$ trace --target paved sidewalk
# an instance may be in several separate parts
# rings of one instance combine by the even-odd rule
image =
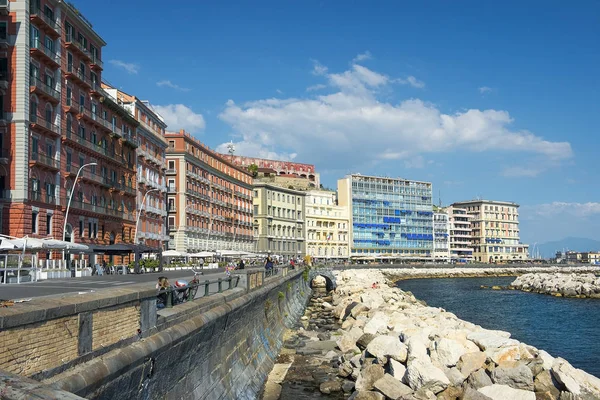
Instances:
[[[121,275],[106,275],[75,278],[51,279],[37,282],[17,284],[0,284],[0,300],[13,300],[52,295],[61,295],[72,293],[87,292],[113,288],[133,284],[148,282],[149,286],[153,287],[159,276],[166,276],[171,281],[180,278],[191,280],[194,273],[190,270],[181,270],[158,273],[135,274]],[[221,277],[225,278],[226,276],[224,269],[210,269],[203,272],[207,279],[215,279]]]

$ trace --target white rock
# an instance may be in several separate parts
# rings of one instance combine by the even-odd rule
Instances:
[[[539,350],[538,355],[538,357],[542,359],[543,363],[543,367],[546,371],[551,369],[553,364],[554,364],[555,358],[550,355],[550,354],[543,350]]]
[[[377,336],[368,344],[366,350],[371,354],[379,359],[382,359],[388,357],[400,362],[405,362],[407,358],[407,347],[400,341],[398,337],[388,336]]]
[[[332,309],[333,307],[330,303],[326,302],[323,302],[322,305],[323,308],[328,309]]]
[[[456,365],[462,355],[468,352],[462,344],[457,341],[444,338],[442,338],[434,342],[434,351],[431,355],[432,362],[442,367],[451,367]]]
[[[462,383],[466,380],[466,377],[455,367],[451,367],[453,368],[444,368],[443,371],[450,382],[452,386],[459,387],[463,384]]]
[[[413,390],[417,390],[423,386],[427,385],[430,390],[437,394],[445,389],[450,383],[449,379],[446,376],[443,371],[433,365],[431,362],[424,359],[417,358],[409,359],[406,374],[406,380],[408,384]]]
[[[405,343],[408,349],[408,359],[415,358],[431,361],[428,354],[427,347],[421,337],[417,336],[413,336],[408,339]]]
[[[576,395],[581,395],[581,388],[579,383],[574,379],[573,375],[573,369],[569,364],[558,361],[563,360],[559,358],[554,364],[551,370],[552,374],[556,380],[564,385],[568,391]]]
[[[393,359],[390,359],[388,364],[390,372],[392,376],[400,381],[403,381],[406,371],[406,367],[401,363]]]
[[[387,329],[389,318],[384,312],[378,311],[373,316],[364,326],[364,333],[368,333],[375,334],[380,333],[385,329]]]
[[[506,346],[508,347],[493,348],[489,348],[485,350],[485,354],[493,361],[497,364],[507,361],[515,361],[520,360],[521,350],[519,346]]]
[[[518,389],[514,389],[508,386],[504,385],[493,384],[493,385],[480,388],[478,391],[479,392],[493,400],[535,400],[536,398],[534,392],[523,390]]]
[[[518,340],[511,339],[500,335],[496,332],[488,331],[482,331],[474,332],[466,336],[467,338],[479,346],[480,349],[484,351],[490,348],[497,348],[511,346],[518,346],[519,344]]]

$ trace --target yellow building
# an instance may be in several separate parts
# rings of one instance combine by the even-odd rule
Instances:
[[[453,204],[454,207],[465,209],[471,217],[471,245],[473,249],[474,261],[487,262],[501,262],[525,260],[529,259],[528,250],[529,246],[520,242],[520,238],[518,204],[511,202],[484,200],[473,200]]]
[[[305,249],[305,192],[288,189],[255,180],[253,185],[254,229],[255,251],[259,253],[266,253],[283,256],[283,262],[293,258],[300,259],[306,254]]]
[[[583,252],[585,253],[581,253],[581,262],[583,263],[598,264],[600,263],[600,252]]]
[[[307,254],[315,259],[345,259],[349,258],[349,227],[348,208],[337,205],[335,192],[318,190],[307,191],[306,198],[306,240]]]

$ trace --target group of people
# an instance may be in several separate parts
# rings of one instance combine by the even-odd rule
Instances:
[[[97,275],[101,276],[105,274],[107,271],[106,261],[102,260],[102,262],[101,264],[97,263],[95,264],[93,269],[92,270],[92,275]]]

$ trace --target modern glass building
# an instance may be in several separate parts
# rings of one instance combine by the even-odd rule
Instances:
[[[351,256],[357,258],[362,257],[416,259],[430,259],[432,255],[433,229],[432,184],[428,182],[421,182],[395,178],[368,176],[353,173],[338,181],[338,191],[339,205],[348,207],[350,216],[351,236],[350,240]]]

